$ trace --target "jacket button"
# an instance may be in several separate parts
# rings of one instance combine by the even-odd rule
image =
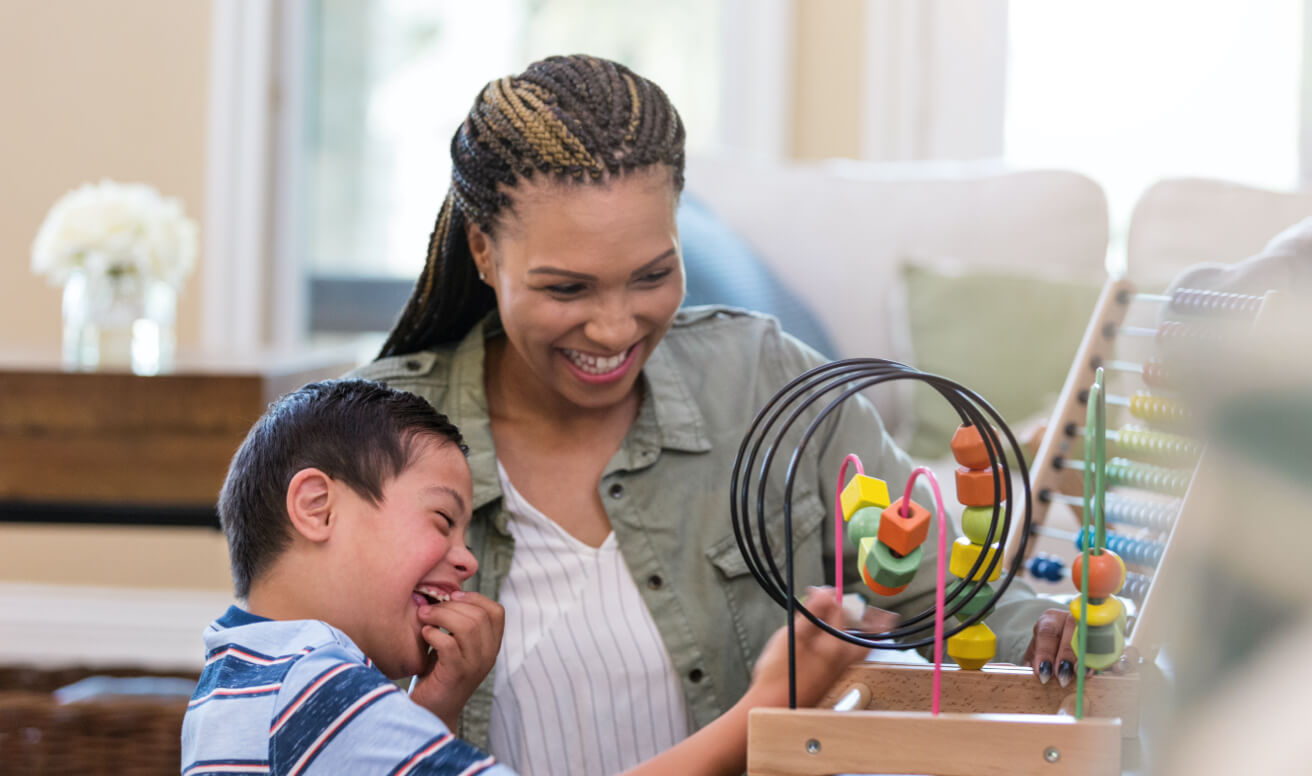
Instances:
[[[663,587],[663,578],[659,575],[652,575],[647,579],[647,584],[650,589],[657,590]]]
[[[619,483],[615,483],[610,486],[609,491],[610,498],[617,499],[622,498],[624,491],[623,485]]]
[[[693,668],[688,675],[689,679],[694,683],[699,683],[703,679],[704,675],[702,670],[698,668]]]

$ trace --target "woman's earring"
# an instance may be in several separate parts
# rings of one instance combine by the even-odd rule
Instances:
[[[478,276],[480,281],[486,283],[486,278],[483,272],[481,270],[478,274]]]

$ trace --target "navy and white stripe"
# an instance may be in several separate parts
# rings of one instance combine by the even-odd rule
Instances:
[[[269,774],[279,776],[315,776],[344,773],[374,773],[507,776],[512,773],[483,752],[453,737],[439,718],[410,701],[395,684],[378,671],[345,634],[319,621],[274,621],[258,618],[234,607],[206,630],[207,663],[183,724],[183,776],[221,776],[225,774]]]
[[[525,774],[566,774],[582,776],[610,776],[651,758],[683,740],[689,733],[682,688],[660,635],[612,534],[597,548],[580,542],[526,501],[498,466],[515,552],[499,597],[506,611],[504,636],[494,673],[490,749],[497,759]]]

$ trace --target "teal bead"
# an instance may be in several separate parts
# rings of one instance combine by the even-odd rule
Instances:
[[[882,510],[881,508],[872,506],[857,510],[847,524],[846,529],[848,540],[854,547],[859,548],[861,539],[868,537],[877,537]]]

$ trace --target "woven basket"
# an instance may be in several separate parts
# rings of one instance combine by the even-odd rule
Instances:
[[[118,697],[62,704],[56,702],[51,691],[90,676],[153,676],[158,674],[138,669],[77,668],[49,669],[0,667],[0,776],[61,776],[65,774],[121,774],[125,776],[174,775],[180,772],[180,729],[187,703],[185,699],[170,698]]]

